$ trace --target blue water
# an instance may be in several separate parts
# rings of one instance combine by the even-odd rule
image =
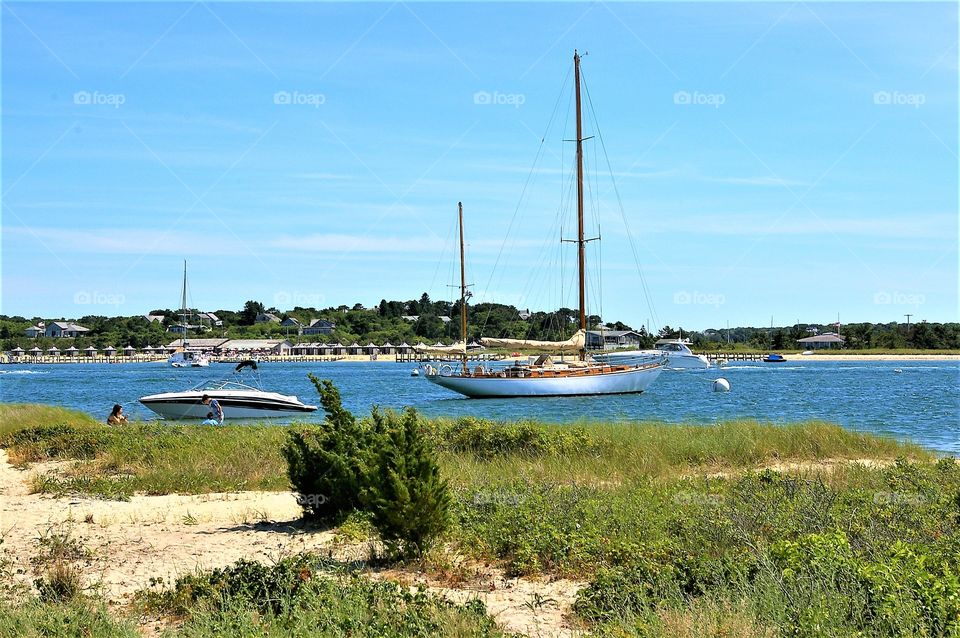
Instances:
[[[644,395],[539,399],[504,399],[468,400],[409,373],[414,365],[382,362],[264,363],[259,367],[264,388],[298,396],[307,403],[318,403],[316,392],[306,377],[308,371],[336,382],[347,408],[359,414],[368,413],[372,404],[388,407],[412,406],[428,416],[472,415],[500,419],[530,417],[558,423],[580,420],[655,420],[706,423],[741,417],[782,422],[819,418],[855,429],[894,436],[945,452],[960,453],[960,362],[843,362],[807,361],[775,365],[743,363],[701,371],[664,371]],[[114,402],[123,403],[129,416],[151,420],[157,416],[135,401],[138,397],[153,393],[183,390],[205,379],[229,375],[233,366],[213,363],[209,369],[175,369],[161,362],[133,364],[0,365],[0,400],[7,402],[39,402],[79,409],[105,418]],[[731,381],[731,393],[712,393],[711,382],[720,375]],[[323,419],[322,410],[312,418]]]

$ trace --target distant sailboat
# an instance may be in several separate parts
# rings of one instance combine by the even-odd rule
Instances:
[[[206,354],[199,350],[190,350],[187,338],[187,332],[189,328],[189,324],[188,320],[190,312],[187,306],[187,263],[185,259],[184,268],[181,302],[181,342],[180,349],[172,354],[168,358],[168,363],[174,367],[208,367],[210,364],[210,359]]]
[[[471,398],[504,397],[537,397],[641,393],[658,377],[666,362],[662,359],[626,364],[618,364],[592,361],[586,354],[586,309],[585,276],[584,198],[580,80],[580,56],[574,52],[576,111],[576,130],[578,246],[579,302],[579,330],[567,341],[558,342],[483,338],[482,345],[487,346],[557,354],[577,354],[576,360],[556,362],[546,353],[531,364],[517,364],[500,369],[479,365],[469,370],[466,347],[467,323],[463,217],[462,204],[458,204],[460,239],[461,300],[461,333],[463,341],[441,349],[443,354],[457,354],[462,357],[458,371],[449,365],[427,369],[426,378],[436,384]]]

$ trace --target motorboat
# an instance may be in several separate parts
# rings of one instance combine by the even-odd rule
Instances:
[[[788,360],[779,354],[772,353],[765,356],[761,361],[768,363],[783,363]]]
[[[705,369],[710,367],[710,363],[706,356],[693,353],[690,348],[687,341],[677,339],[657,343],[656,349],[640,350],[631,350],[617,351],[594,355],[595,359],[612,363],[621,362],[636,361],[660,357],[666,357],[666,368],[674,370],[693,369]]]
[[[223,410],[225,419],[293,417],[311,413],[317,410],[317,406],[304,404],[295,396],[266,391],[261,388],[256,361],[246,360],[237,365],[231,378],[204,381],[185,391],[163,393],[146,396],[139,399],[142,404],[165,419],[205,419],[210,411],[209,406],[201,402],[204,395],[217,400]],[[256,375],[252,386],[236,380],[247,367]]]

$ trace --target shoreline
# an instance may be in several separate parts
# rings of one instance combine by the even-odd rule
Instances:
[[[883,362],[924,361],[960,361],[960,354],[875,354],[865,353],[804,355],[796,353],[782,355],[787,362],[834,362],[839,361],[862,362],[868,361]],[[141,356],[108,358],[100,357],[94,359],[78,357],[74,358],[45,356],[36,358],[0,361],[0,365],[20,365],[25,366],[67,364],[161,364],[166,362],[166,357],[145,357]],[[339,355],[333,356],[311,355],[267,355],[254,358],[260,363],[309,362],[317,363],[350,362],[402,363],[417,366],[421,362],[397,359],[394,355],[380,355],[376,357],[369,355]],[[222,359],[214,359],[212,363],[220,365],[233,365],[245,359],[229,357]],[[506,357],[498,361],[509,362],[524,361],[528,357]]]

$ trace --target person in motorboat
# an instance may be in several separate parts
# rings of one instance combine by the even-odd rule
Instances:
[[[115,404],[112,409],[110,414],[107,419],[107,424],[112,425],[120,425],[128,423],[127,417],[123,413],[123,407],[119,404]]]
[[[207,416],[207,419],[202,422],[203,425],[222,425],[224,418],[224,414],[222,408],[217,400],[212,398],[205,393],[202,397],[201,401],[204,405],[208,405],[211,409]]]

